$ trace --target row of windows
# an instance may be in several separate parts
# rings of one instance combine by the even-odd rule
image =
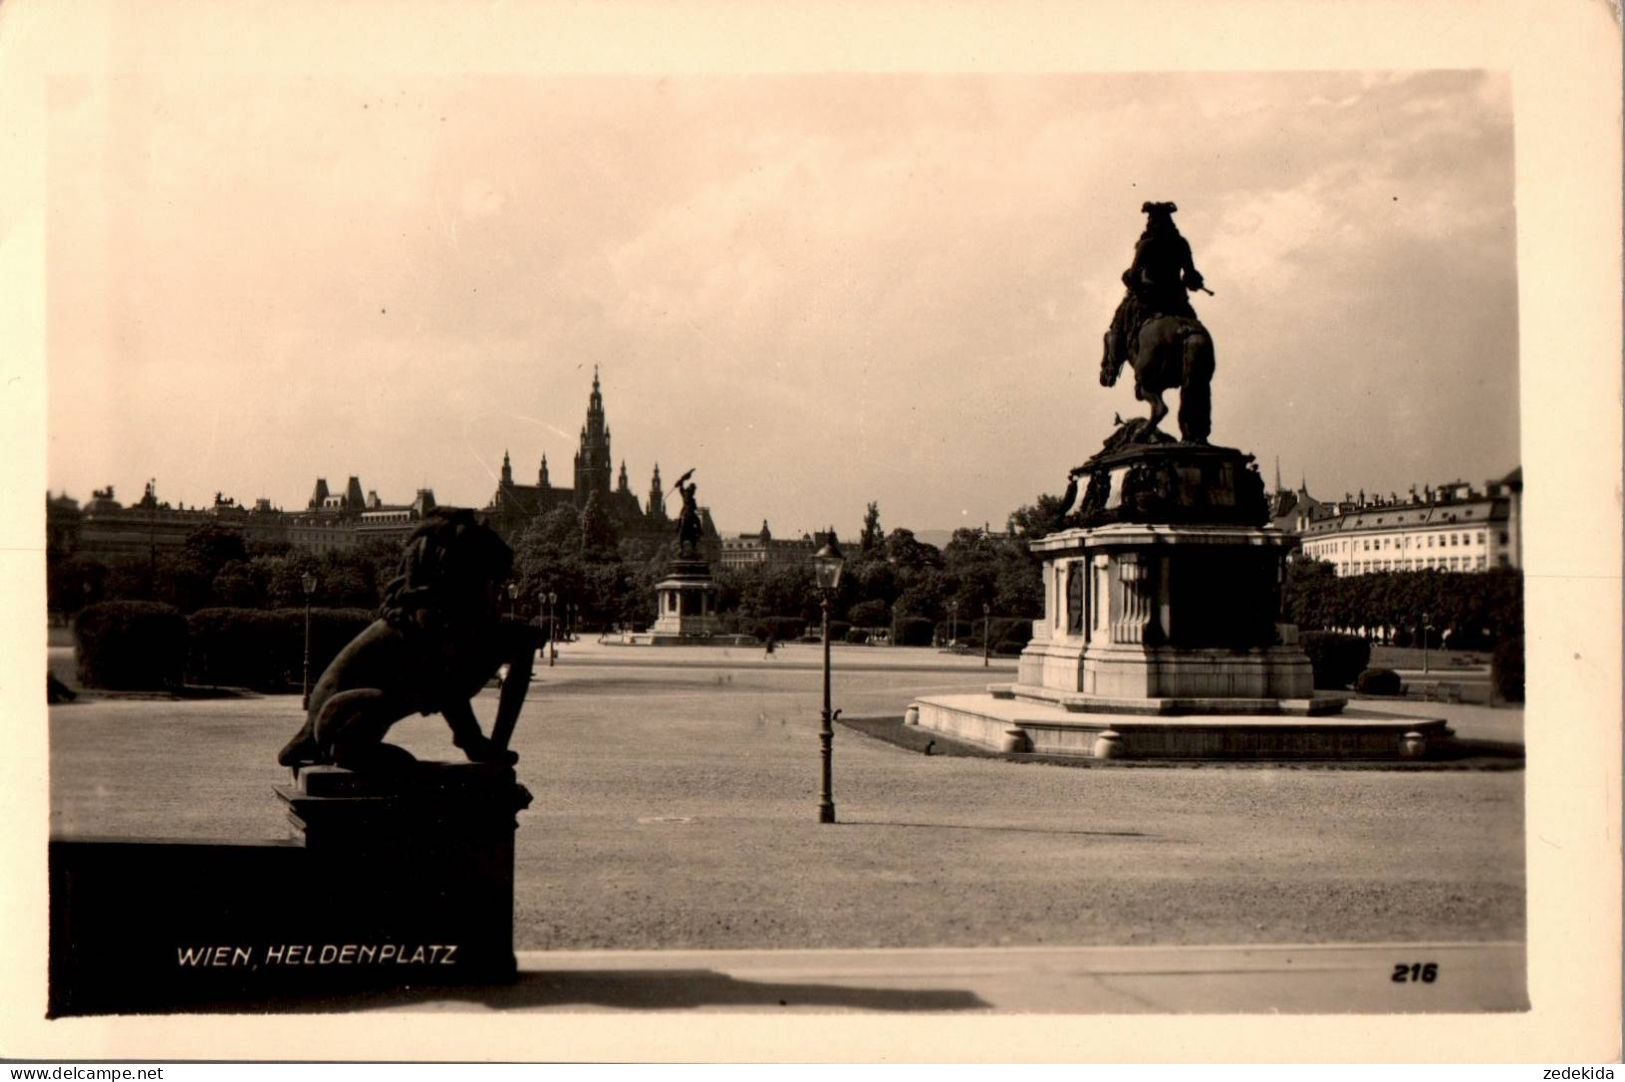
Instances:
[[[1472,557],[1439,557],[1423,559],[1355,561],[1339,571],[1356,574],[1396,570],[1422,570],[1427,569],[1455,571],[1487,570],[1487,556]],[[1510,559],[1505,555],[1500,555],[1496,566],[1503,567],[1510,566]]]
[[[1478,531],[1475,535],[1471,533],[1451,533],[1447,535],[1426,534],[1426,547],[1434,548],[1437,539],[1437,547],[1452,547],[1476,543],[1482,545],[1487,543],[1487,531]],[[1377,551],[1390,548],[1410,548],[1411,537],[1394,538],[1390,537],[1360,539],[1359,551]],[[1312,543],[1306,548],[1311,556],[1325,556],[1340,552],[1347,552],[1354,543],[1351,539],[1339,542]],[[1498,538],[1501,544],[1508,544],[1508,534],[1503,531]],[[1418,538],[1418,549],[1423,546]]]

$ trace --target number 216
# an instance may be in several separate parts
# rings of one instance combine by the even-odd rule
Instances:
[[[1396,964],[1391,976],[1391,980],[1397,983],[1414,982],[1433,983],[1438,977],[1438,966],[1436,962],[1408,964],[1402,963]]]

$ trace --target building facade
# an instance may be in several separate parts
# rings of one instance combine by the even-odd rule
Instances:
[[[191,533],[203,525],[219,525],[238,530],[246,544],[288,544],[320,553],[347,549],[372,541],[403,541],[436,504],[432,490],[420,490],[410,505],[384,505],[374,491],[363,495],[359,479],[351,476],[343,494],[332,495],[324,478],[317,481],[313,495],[304,511],[288,512],[272,507],[269,500],[259,498],[251,508],[217,493],[211,507],[177,507],[158,499],[155,481],[148,481],[141,501],[126,507],[117,500],[112,486],[94,491],[92,499],[83,509],[67,495],[47,499],[48,548],[57,556],[80,555],[105,562],[128,557],[155,558],[161,552],[181,549]]]
[[[721,539],[720,566],[724,568],[741,568],[771,564],[807,563],[819,547],[813,535],[804,533],[800,538],[778,539],[772,536],[768,523],[764,520],[760,531]]]
[[[1521,567],[1521,472],[1519,468],[1500,480],[1488,481],[1482,489],[1461,481],[1411,490],[1406,497],[1356,495],[1331,504],[1311,500],[1306,492],[1278,494],[1276,524],[1298,537],[1302,557],[1331,564],[1339,576],[1403,570],[1432,570],[1470,572]]]

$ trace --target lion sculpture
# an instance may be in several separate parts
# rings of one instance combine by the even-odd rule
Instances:
[[[435,510],[407,541],[399,576],[388,585],[380,617],[343,648],[323,672],[311,693],[305,724],[277,756],[282,765],[331,764],[360,772],[401,772],[417,762],[406,749],[383,742],[391,725],[413,714],[442,713],[452,732],[453,740],[470,761],[511,765],[518,755],[506,748],[528,689],[535,652],[544,638],[536,628],[501,615],[502,591],[511,571],[513,554],[500,537],[469,510]],[[469,701],[506,664],[491,738],[483,733]]]

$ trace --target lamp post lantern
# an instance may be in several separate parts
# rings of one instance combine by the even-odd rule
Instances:
[[[301,582],[305,603],[303,663],[302,682],[302,708],[308,711],[310,698],[310,672],[310,630],[312,597],[317,585],[317,579],[314,574],[306,573],[302,576]]]
[[[832,599],[840,579],[845,559],[836,544],[834,531],[830,530],[828,542],[813,556],[814,570],[819,591],[822,623],[823,675],[823,704],[819,737],[821,754],[821,783],[818,809],[820,823],[836,822],[832,790],[832,754],[833,722],[840,712],[831,709],[830,607]]]
[[[983,645],[984,661],[984,667],[989,667],[990,649],[990,620],[991,606],[989,602],[984,602],[982,607],[984,616]]]

